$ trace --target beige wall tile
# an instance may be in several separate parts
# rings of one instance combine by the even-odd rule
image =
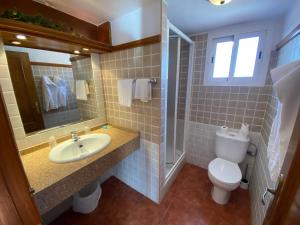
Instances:
[[[107,109],[107,117],[109,122],[119,126],[139,130],[143,139],[159,144],[160,142],[159,138],[160,134],[160,100],[161,96],[160,81],[160,44],[152,44],[150,45],[124,50],[118,52],[102,54],[100,58],[101,71],[103,79],[105,100],[105,104]],[[152,85],[153,91],[152,100],[147,103],[144,103],[134,99],[132,107],[123,107],[118,104],[117,81],[119,79],[123,79],[125,78],[131,78],[135,79],[142,78],[156,78],[159,83]]]

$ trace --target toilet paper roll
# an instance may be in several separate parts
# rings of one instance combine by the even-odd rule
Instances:
[[[220,132],[225,134],[226,133],[228,132],[228,127],[226,126],[221,126],[220,128]]]

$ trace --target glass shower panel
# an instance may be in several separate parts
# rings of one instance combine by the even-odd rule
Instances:
[[[178,94],[177,107],[177,115],[176,136],[176,144],[175,159],[176,161],[180,157],[183,152],[184,146],[184,138],[185,116],[186,111],[187,91],[188,81],[189,59],[189,48],[190,46],[188,42],[187,42],[183,39],[182,38],[180,43],[179,72],[178,89],[177,96]]]
[[[167,141],[166,150],[166,163],[170,165],[166,167],[172,167],[173,163],[175,163],[175,151],[174,153],[175,145],[175,129],[176,125],[175,123],[176,101],[176,77],[178,65],[178,47],[179,37],[178,37],[170,32],[169,43],[169,58],[168,81],[168,88],[167,115],[167,138],[166,143]]]

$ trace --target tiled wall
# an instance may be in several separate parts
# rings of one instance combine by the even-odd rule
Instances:
[[[101,55],[101,65],[104,87],[107,118],[110,123],[123,127],[141,131],[141,138],[158,144],[160,143],[160,65],[160,45],[158,44],[146,45],[148,46],[134,48],[107,54]],[[152,100],[147,103],[144,103],[138,100],[134,100],[131,107],[120,106],[118,102],[117,81],[119,79],[125,79],[130,78],[134,79],[141,78],[156,78],[158,82],[152,85]]]
[[[48,128],[61,125],[80,120],[80,117],[77,105],[76,97],[71,91],[69,85],[67,92],[67,106],[63,108],[53,111],[46,112],[43,108],[43,104],[42,81],[42,76],[46,75],[50,77],[57,76],[65,80],[67,84],[74,83],[74,79],[73,75],[72,68],[62,67],[46,66],[32,65],[32,71],[35,84],[36,90],[39,100],[45,128]]]
[[[111,53],[103,54],[100,57],[102,75],[103,79],[105,98],[105,103],[108,122],[118,126],[140,131],[141,135],[141,145],[140,149],[119,163],[115,168],[115,175],[130,186],[154,201],[159,202],[159,170],[158,172],[159,164],[160,124],[160,89],[161,85],[160,78],[160,44],[151,44],[146,46],[129,49]],[[147,103],[140,102],[139,100],[134,100],[131,107],[120,106],[118,102],[117,80],[128,78],[136,79],[141,78],[156,78],[158,82],[152,86],[152,100]]]
[[[268,167],[267,151],[267,147],[269,138],[270,131],[272,126],[273,119],[276,115],[277,99],[273,91],[273,93],[270,96],[265,115],[263,127],[261,132],[262,136],[259,147],[259,150],[252,177],[252,181],[250,185],[252,219],[253,225],[261,225],[263,221],[265,214],[271,198],[268,198],[266,207],[261,204],[261,197],[264,191],[265,187],[275,188],[275,184],[270,178]],[[300,59],[300,37],[298,36],[281,49],[278,53],[278,59],[276,53],[272,58],[271,67],[283,65],[291,62]]]
[[[88,84],[89,89],[89,93],[88,98],[85,102],[85,100],[77,100],[78,109],[80,113],[80,116],[82,120],[88,120],[97,117],[97,112],[95,103],[96,101],[95,91],[93,78],[93,74],[91,61],[90,57],[86,57],[88,58],[79,59],[72,61],[72,69],[76,80],[86,80]]]
[[[155,143],[141,139],[140,145],[140,149],[139,149],[130,155],[125,159],[115,166],[113,170],[116,177],[135,189],[152,200],[158,203],[159,201],[159,169],[158,165],[159,155],[158,157],[159,149],[159,145]]]
[[[270,90],[270,86],[260,87],[255,87],[211,86],[203,86],[204,73],[205,69],[206,46],[207,40],[207,34],[203,34],[201,35],[193,36],[192,38],[195,42],[195,53],[192,84],[192,96],[191,103],[190,120],[195,122],[216,125],[226,125],[233,128],[240,128],[242,122],[250,123],[250,130],[256,132],[260,132],[263,122],[264,115],[269,97]]]
[[[180,152],[184,151],[183,150],[184,142],[184,138],[185,116],[186,109],[187,93],[188,79],[189,65],[189,44],[181,38],[180,58],[179,79],[178,97],[177,112],[176,137],[176,150]]]
[[[187,83],[188,79],[189,53],[189,46],[182,38],[181,40],[180,59],[179,79],[178,97],[177,114],[177,119],[179,119],[184,120],[185,116],[186,99],[187,95]]]
[[[189,143],[186,148],[187,154],[187,161],[204,168],[207,168],[208,164],[215,156],[214,148],[212,147],[214,142],[215,131],[207,136],[203,136],[197,132],[197,131],[205,129],[207,125],[215,125],[212,127],[225,125],[230,128],[239,129],[242,123],[249,123],[251,132],[261,132],[263,124],[266,109],[269,103],[269,99],[271,98],[272,88],[269,76],[266,80],[266,85],[263,87],[215,86],[204,86],[203,84],[204,76],[207,38],[207,34],[202,34],[191,37],[195,43],[194,67],[193,69],[191,102],[190,109],[190,114]],[[193,128],[197,127],[196,131]]]
[[[261,135],[258,145],[258,153],[256,157],[255,164],[253,170],[252,176],[250,180],[250,184],[249,188],[251,200],[251,209],[252,225],[261,225],[265,216],[267,210],[271,199],[269,194],[266,199],[267,204],[264,206],[262,203],[261,199],[266,187],[273,188],[275,187],[275,183],[271,180],[268,169],[267,165],[268,161],[267,156],[267,147]]]
[[[14,92],[10,77],[6,56],[2,40],[0,38],[0,83],[4,97],[4,100],[7,107],[9,116],[18,148],[20,150],[39,144],[42,142],[47,142],[50,136],[60,137],[64,135],[68,135],[72,130],[83,130],[85,126],[93,127],[97,124],[102,124],[106,122],[103,91],[102,84],[100,67],[99,58],[98,54],[91,54],[92,65],[93,71],[93,78],[95,83],[97,112],[98,110],[97,118],[64,127],[57,128],[39,132],[29,136],[25,134]]]

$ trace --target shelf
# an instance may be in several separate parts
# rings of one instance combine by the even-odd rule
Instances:
[[[0,35],[2,38],[5,45],[14,45],[10,42],[18,40],[16,38],[16,34],[23,34],[27,36],[27,40],[21,40],[22,44],[19,46],[39,49],[56,51],[60,52],[73,53],[75,49],[80,51],[84,48],[88,48],[89,51],[79,53],[82,55],[89,55],[91,52],[96,53],[112,52],[112,47],[111,45],[82,37],[76,36],[72,34],[51,29],[31,24],[0,18]]]

